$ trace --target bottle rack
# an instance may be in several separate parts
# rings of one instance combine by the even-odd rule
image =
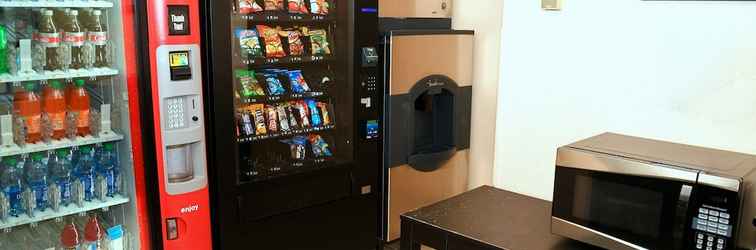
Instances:
[[[124,204],[129,202],[129,198],[119,195],[109,198],[104,201],[95,200],[86,202],[80,207],[74,204],[69,204],[68,206],[62,207],[56,212],[49,208],[44,211],[36,211],[33,217],[23,214],[16,217],[9,216],[5,221],[0,221],[0,229],[10,228],[26,224],[39,222],[65,216],[88,212],[99,209],[106,209],[113,206]]]
[[[97,0],[35,0],[28,0],[24,1],[14,0],[5,0],[0,2],[0,7],[24,7],[28,8],[51,7],[61,7],[82,8],[86,7],[99,8],[110,8],[114,7],[114,3],[109,1]]]
[[[48,143],[42,142],[20,146],[14,143],[12,124],[13,120],[12,115],[4,115],[0,116],[0,138],[2,138],[2,144],[0,144],[0,157],[38,152],[42,152],[56,149],[87,145],[124,140],[124,136],[114,132],[111,127],[110,108],[110,104],[103,104],[101,107],[101,130],[99,134],[95,136],[89,135],[84,137],[80,136],[73,140],[69,139],[53,140]]]
[[[115,76],[119,74],[118,70],[110,68],[94,68],[90,69],[71,70],[65,71],[60,70],[56,71],[34,72],[25,73],[21,72],[15,75],[5,74],[0,75],[0,83],[22,82],[27,81],[38,81],[56,79],[88,78],[107,76]]]

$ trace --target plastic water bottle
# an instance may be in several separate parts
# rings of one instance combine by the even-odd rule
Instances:
[[[31,161],[25,163],[25,166],[30,166],[27,170],[26,175],[27,185],[31,190],[34,198],[36,202],[35,206],[37,210],[44,211],[47,207],[48,187],[47,176],[48,172],[47,165],[42,162],[43,154],[38,152],[31,155]]]
[[[98,159],[96,172],[97,176],[97,180],[98,198],[103,201],[105,196],[113,198],[118,191],[117,182],[118,175],[117,166],[117,160],[113,143],[107,143],[96,153],[96,158]]]
[[[71,201],[71,173],[72,165],[69,159],[69,149],[58,149],[49,162],[49,167],[51,182],[54,182],[50,185],[55,188],[55,193],[50,196],[58,199],[50,199],[49,204],[56,212],[60,206],[67,206]],[[52,187],[50,192],[53,192]]]
[[[91,146],[83,146],[79,148],[78,159],[75,164],[74,171],[74,176],[76,177],[77,181],[82,187],[80,191],[83,195],[83,199],[86,201],[91,201],[94,196],[94,166],[95,162],[94,162],[92,150]]]
[[[9,157],[5,157],[2,162],[2,174],[0,177],[0,186],[4,195],[9,201],[8,215],[16,217],[24,212],[22,200],[22,188],[23,190],[22,181],[23,175],[18,165],[18,160],[14,155]]]

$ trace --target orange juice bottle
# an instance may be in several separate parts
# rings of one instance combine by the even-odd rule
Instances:
[[[43,91],[42,106],[42,111],[48,114],[51,122],[53,134],[52,139],[62,139],[65,135],[66,102],[63,85],[60,81],[53,80],[49,86]]]
[[[25,82],[22,89],[15,91],[13,105],[14,113],[18,115],[24,119],[27,134],[26,139],[26,143],[35,143],[41,140],[41,110],[40,99],[34,91],[35,86],[35,82]]]
[[[90,110],[90,99],[87,91],[84,86],[86,82],[82,79],[75,80],[75,85],[74,89],[70,93],[68,104],[71,112],[77,112],[78,114],[76,123],[77,129],[77,135],[81,136],[85,136],[90,134],[89,114]]]

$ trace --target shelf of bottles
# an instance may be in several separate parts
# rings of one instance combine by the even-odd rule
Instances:
[[[237,140],[240,148],[241,182],[260,181],[331,166],[334,159],[333,133],[338,130],[335,94],[337,71],[333,65],[336,61],[333,29],[337,20],[333,11],[336,6],[329,0],[235,0],[234,12],[231,18],[236,25],[233,29],[236,69],[233,73],[235,77]]]
[[[120,115],[126,110],[122,95],[125,91],[120,83],[120,72],[112,66],[114,50],[107,32],[108,8],[113,7],[113,2],[97,0],[46,0],[10,1],[0,0],[0,64],[0,230],[12,231],[25,224],[34,225],[48,223],[72,216],[110,209],[118,209],[121,204],[129,203],[118,159],[119,145],[125,138],[120,129],[122,121]]]
[[[2,0],[0,3],[0,7],[5,8],[48,8],[57,7],[80,8],[88,7],[95,8],[111,8],[114,6],[114,2],[100,0]]]
[[[126,230],[123,226],[122,211],[116,208],[112,209],[102,208],[83,213],[76,213],[41,222],[0,230],[0,249],[20,249],[41,250],[64,249],[134,249],[130,241],[132,237],[131,232]]]

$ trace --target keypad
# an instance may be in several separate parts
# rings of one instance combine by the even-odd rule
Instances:
[[[708,249],[717,250],[724,250],[725,246],[726,239],[718,236],[711,235],[701,232],[696,233],[695,248],[703,250],[703,249],[710,250]]]
[[[730,223],[730,215],[723,209],[715,209],[707,206],[706,208],[703,207],[698,209],[698,214],[693,220],[692,228],[696,230],[694,241],[695,243],[695,249],[708,250],[725,250],[727,240],[732,234],[732,226]]]
[[[184,98],[179,97],[177,98],[170,98],[166,100],[167,116],[167,128],[172,129],[185,127],[185,115],[184,108],[185,104],[184,102]]]

